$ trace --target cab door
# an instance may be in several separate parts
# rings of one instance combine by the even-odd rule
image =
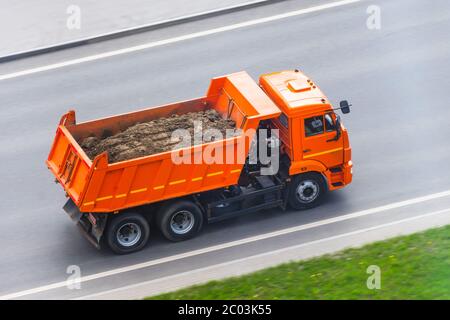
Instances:
[[[341,134],[336,140],[337,135],[336,126],[336,115],[333,113],[324,113],[305,117],[302,122],[302,137],[303,143],[302,150],[303,160],[314,160],[319,161],[329,168],[341,165],[343,162],[343,139]]]

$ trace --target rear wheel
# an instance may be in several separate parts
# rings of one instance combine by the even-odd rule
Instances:
[[[300,209],[300,210],[312,208],[318,206],[321,202],[326,191],[326,188],[324,178],[320,174],[316,173],[304,173],[306,174],[301,174],[294,177],[292,183],[290,190],[289,201],[290,206],[295,209]]]
[[[106,231],[106,241],[111,250],[118,254],[125,254],[135,252],[143,248],[147,244],[150,232],[149,229],[149,225],[146,219],[141,214],[133,212],[128,212],[112,217],[108,223]]]
[[[156,219],[158,226],[164,236],[171,241],[182,241],[194,237],[200,230],[203,224],[203,215],[199,207],[191,201],[181,200],[180,201],[170,202],[162,206],[157,212]]]

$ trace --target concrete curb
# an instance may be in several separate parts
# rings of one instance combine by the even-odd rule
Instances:
[[[254,0],[240,4],[219,9],[211,10],[191,15],[184,16],[173,19],[169,19],[131,28],[122,29],[118,31],[108,33],[104,33],[96,36],[89,37],[45,47],[40,47],[30,50],[17,52],[0,57],[0,63],[8,62],[38,55],[62,50],[75,47],[123,37],[131,35],[164,28],[167,27],[204,19],[248,9],[284,1],[286,0]]]

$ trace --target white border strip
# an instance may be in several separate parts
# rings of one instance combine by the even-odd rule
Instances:
[[[412,205],[428,201],[450,196],[450,190],[442,192],[398,202],[336,217],[310,223],[263,234],[225,243],[170,256],[111,270],[86,276],[80,278],[80,283],[141,269],[161,264],[195,256],[229,248],[275,237],[317,227],[365,216]],[[54,283],[27,290],[0,296],[0,300],[4,300],[13,299],[54,289],[65,287],[68,283],[65,281]]]
[[[248,21],[227,26],[212,29],[185,35],[135,46],[94,55],[62,62],[34,68],[7,74],[1,75],[0,80],[5,80],[47,71],[61,68],[82,63],[94,61],[120,55],[134,52],[156,47],[183,41],[207,36],[256,25],[279,20],[295,16],[302,15],[327,9],[346,5],[362,1],[360,0],[342,0],[344,1],[339,1],[307,8],[272,16]]]

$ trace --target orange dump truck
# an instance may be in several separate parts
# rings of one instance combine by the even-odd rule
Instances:
[[[121,255],[142,249],[148,241],[151,226],[156,226],[168,240],[181,241],[192,237],[199,232],[203,224],[273,207],[301,209],[311,208],[319,204],[327,191],[342,188],[352,181],[351,150],[347,131],[330,103],[313,81],[297,70],[261,75],[259,85],[244,71],[212,79],[205,97],[142,110],[77,124],[74,111],[70,111],[61,118],[47,161],[47,166],[65,190],[69,199],[64,208],[87,238],[98,248],[105,245]],[[239,130],[233,136],[187,147],[109,164],[107,151],[90,159],[79,144],[88,137],[104,138],[122,132],[133,125],[177,114],[214,109],[224,118],[233,120]],[[344,113],[349,113],[349,104],[343,100],[339,108]],[[174,155],[182,155],[185,161],[175,161]]]

